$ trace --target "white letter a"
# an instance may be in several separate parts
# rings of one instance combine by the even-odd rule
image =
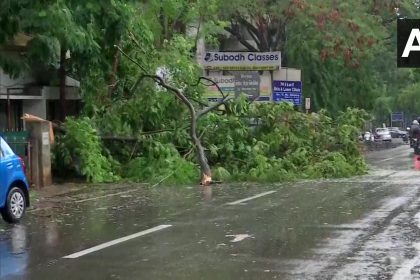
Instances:
[[[417,42],[420,43],[420,29],[412,29],[408,40],[403,53],[402,56],[403,57],[408,57],[411,51],[420,51],[420,45],[418,45],[414,46],[414,40],[417,39]]]

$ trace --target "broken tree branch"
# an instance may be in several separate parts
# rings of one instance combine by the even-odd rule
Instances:
[[[183,90],[177,88],[173,86],[168,83],[161,77],[157,75],[148,74],[147,70],[137,61],[129,55],[122,50],[119,46],[115,46],[123,55],[133,63],[138,66],[143,73],[138,79],[138,82],[145,78],[149,78],[153,80],[156,84],[164,88],[175,95],[175,97],[183,103],[187,107],[190,114],[190,136],[193,143],[197,150],[197,157],[201,172],[201,185],[207,185],[211,184],[212,180],[212,176],[210,167],[207,160],[204,147],[202,146],[200,138],[197,135],[197,124],[198,118],[207,113],[211,111],[208,109],[201,111],[198,115],[195,109],[192,102],[184,95]],[[220,102],[214,105],[218,106],[211,106],[211,109],[214,110],[223,103]],[[225,96],[224,99],[228,99]],[[221,100],[224,102],[226,100]]]

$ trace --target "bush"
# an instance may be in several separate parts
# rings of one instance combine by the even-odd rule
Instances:
[[[54,150],[54,163],[61,165],[63,169],[75,171],[75,172],[85,176],[88,182],[111,182],[119,179],[119,177],[114,174],[113,162],[115,164],[111,157],[106,157],[103,153],[101,141],[89,118],[85,117],[80,119],[70,118],[67,119],[65,125],[66,133],[62,136],[58,138],[58,143]]]
[[[189,184],[197,181],[199,177],[199,171],[197,166],[193,163],[182,158],[179,153],[172,144],[162,144],[158,142],[151,142],[149,147],[147,147],[142,157],[138,157],[130,161],[123,169],[123,176],[134,181],[143,182],[157,183],[164,180],[165,183],[178,184]]]
[[[358,173],[354,169],[352,165],[347,161],[343,154],[336,152],[331,152],[322,157],[318,163],[317,161],[314,165],[309,166],[306,172],[310,178],[329,178],[348,177]]]
[[[317,114],[306,114],[296,111],[289,103],[279,104],[253,104],[247,111],[248,116],[259,121],[259,125],[252,130],[242,115],[234,115],[224,116],[214,115],[210,116],[208,122],[216,125],[205,134],[205,146],[209,148],[209,157],[213,163],[223,167],[225,177],[230,174],[230,180],[273,181],[293,180],[297,178],[319,178],[344,177],[366,173],[366,166],[360,152],[357,140],[358,128],[364,124],[364,120],[367,116],[364,111],[355,109],[348,109],[335,119],[327,115],[325,111],[321,111]],[[217,176],[220,177],[220,173],[217,169]]]

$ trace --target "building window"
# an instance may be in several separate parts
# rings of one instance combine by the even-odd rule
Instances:
[[[10,106],[7,105],[7,100],[0,100],[0,131],[3,130],[10,130],[15,131],[24,129],[23,128],[23,123],[21,119],[22,115],[22,101],[20,100],[10,100]],[[8,108],[10,111],[10,118],[9,120],[8,113]]]

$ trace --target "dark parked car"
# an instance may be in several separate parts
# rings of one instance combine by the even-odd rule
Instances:
[[[388,127],[389,132],[391,132],[392,139],[393,138],[402,138],[407,137],[408,132],[400,129],[401,128],[395,127]]]
[[[401,128],[395,127],[391,127],[389,128],[388,128],[391,134],[391,137],[394,138],[400,138],[404,140],[404,141],[408,141],[408,132],[400,129]]]
[[[0,212],[4,220],[10,223],[17,223],[23,216],[27,207],[29,206],[29,188],[25,173],[25,167],[24,162],[20,157],[15,154],[3,138],[0,137]]]

